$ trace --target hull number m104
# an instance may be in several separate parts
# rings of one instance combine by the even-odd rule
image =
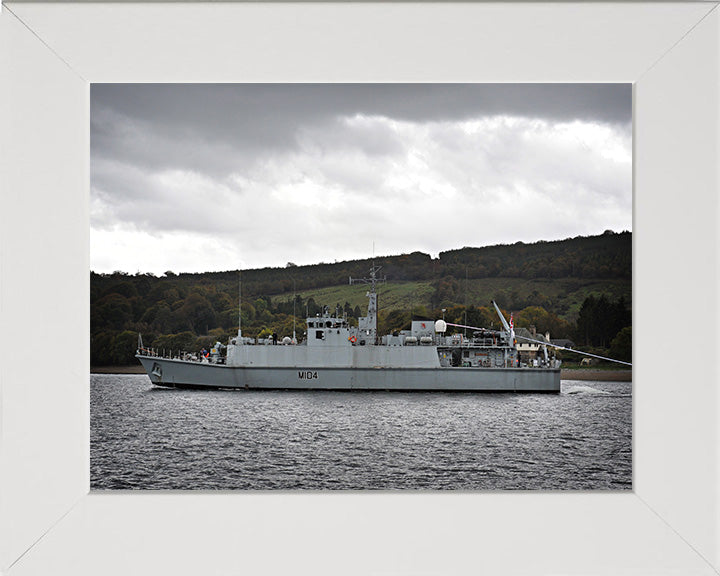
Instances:
[[[318,379],[318,372],[316,371],[298,371],[298,378],[302,380]]]

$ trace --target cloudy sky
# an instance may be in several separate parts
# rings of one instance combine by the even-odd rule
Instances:
[[[421,251],[437,256],[440,251],[462,247],[556,239],[632,229],[631,86],[627,84],[492,85],[488,84],[316,85],[126,85],[93,84],[91,88],[91,269],[97,272],[199,272],[326,262]]]

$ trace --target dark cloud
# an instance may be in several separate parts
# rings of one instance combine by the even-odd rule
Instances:
[[[433,253],[458,246],[557,238],[627,228],[631,225],[631,85],[433,85],[93,85],[91,89],[91,228],[102,253],[92,257],[111,269],[226,269],[236,264],[241,250],[245,266],[278,265],[367,256],[373,239],[389,253],[417,250]],[[452,235],[412,233],[416,224],[431,231],[437,221],[453,229]],[[287,222],[303,231],[288,240]],[[155,243],[153,250],[140,250],[140,240]],[[361,222],[360,242],[348,229],[355,230]]]
[[[260,142],[274,142],[280,133],[292,132],[301,124],[314,122],[317,118],[356,114],[379,115],[415,122],[453,120],[490,115],[524,116],[557,121],[575,120],[627,123],[631,120],[631,84],[248,84],[226,85],[198,84],[93,84],[91,96],[94,108],[108,107],[126,116],[148,121],[160,127],[164,126],[176,133],[202,124],[204,130],[229,139],[242,138]]]
[[[555,121],[570,121],[578,119],[608,123],[629,123],[631,119],[631,84],[262,84],[217,85],[205,84],[93,84],[91,90],[91,135],[94,155],[125,155],[141,165],[176,164],[182,162],[184,167],[201,166],[206,170],[226,170],[232,156],[245,152],[296,147],[304,127],[336,122],[338,118],[358,115],[383,116],[402,121],[421,122],[455,121],[491,115],[523,116]]]

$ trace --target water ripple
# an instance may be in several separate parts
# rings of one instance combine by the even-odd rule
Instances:
[[[214,391],[158,389],[143,375],[93,375],[91,381],[91,488],[96,489],[283,489],[449,489],[472,490],[517,489],[632,489],[632,387],[630,383],[565,381],[560,395],[470,394],[366,392]]]

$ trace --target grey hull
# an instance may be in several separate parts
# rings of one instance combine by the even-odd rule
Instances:
[[[154,385],[170,387],[257,389],[340,390],[451,391],[534,392],[560,392],[560,369],[532,368],[511,368],[447,367],[412,368],[390,367],[376,368],[344,367],[283,367],[231,366],[175,360],[137,355]]]

